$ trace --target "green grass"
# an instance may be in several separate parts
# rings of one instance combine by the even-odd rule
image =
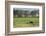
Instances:
[[[35,17],[27,18],[29,17],[23,18],[19,17],[21,18],[15,18],[14,16],[13,23],[14,28],[19,27],[34,27],[39,26],[39,18]],[[29,23],[31,21],[34,23]]]

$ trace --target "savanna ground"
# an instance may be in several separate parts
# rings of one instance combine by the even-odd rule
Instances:
[[[22,19],[22,17],[16,18],[18,17],[14,17],[13,20],[13,26],[14,28],[19,27],[35,27],[39,26],[39,18],[37,17],[29,17],[31,18],[27,17],[23,17]],[[30,22],[31,22],[31,23],[30,24]]]

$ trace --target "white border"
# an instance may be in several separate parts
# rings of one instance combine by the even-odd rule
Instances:
[[[35,6],[29,5],[31,6],[27,5],[10,5],[10,32],[19,31],[31,31],[38,30],[42,30],[42,6]],[[13,28],[13,8],[16,8],[14,7],[19,8],[38,8],[39,10],[39,27],[33,27],[21,28]]]

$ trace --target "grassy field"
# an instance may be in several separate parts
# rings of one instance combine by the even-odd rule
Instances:
[[[39,26],[39,18],[37,17],[33,17],[29,18],[25,17],[27,18],[23,18],[19,17],[21,18],[15,18],[14,16],[13,23],[14,28],[19,27],[35,27]],[[31,22],[33,23],[30,23]]]

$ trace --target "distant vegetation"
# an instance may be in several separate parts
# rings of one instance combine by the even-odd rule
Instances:
[[[36,11],[35,9],[31,11],[30,10],[26,10],[18,9],[14,9],[13,12],[15,13],[13,13],[15,17],[33,17],[31,16],[39,17],[39,10],[37,9]]]

